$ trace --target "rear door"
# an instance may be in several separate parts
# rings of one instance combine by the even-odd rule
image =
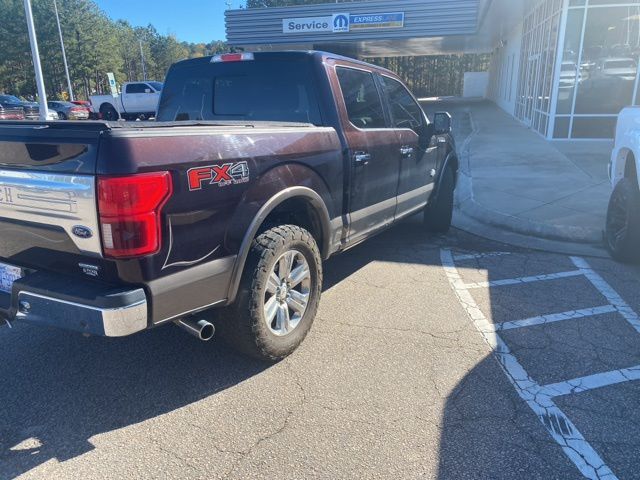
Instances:
[[[432,127],[428,122],[423,110],[413,96],[403,84],[396,79],[385,75],[380,75],[379,79],[390,114],[392,123],[399,142],[398,154],[401,159],[398,189],[398,196],[396,217],[406,215],[425,206],[433,189],[438,159],[438,143]]]
[[[339,90],[336,94],[344,135],[348,145],[347,154],[350,172],[350,178],[347,196],[349,223],[348,243],[355,243],[365,238],[374,231],[392,222],[395,214],[400,165],[399,145],[395,130],[390,128],[389,119],[385,113],[380,89],[373,73],[367,70],[347,65],[337,64],[336,75]]]

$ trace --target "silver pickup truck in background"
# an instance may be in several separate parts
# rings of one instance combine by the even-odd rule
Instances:
[[[119,120],[121,118],[128,120],[147,119],[155,116],[163,86],[162,82],[150,81],[132,82],[125,83],[122,87],[122,91],[118,96],[108,95],[98,95],[90,96],[90,100],[92,107],[94,113],[99,114],[102,119],[109,121]]]

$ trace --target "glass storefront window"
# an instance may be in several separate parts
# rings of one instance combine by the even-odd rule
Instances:
[[[588,11],[582,51],[581,67],[582,75],[576,98],[575,114],[617,114],[624,107],[632,103],[637,69],[637,61],[640,50],[640,7],[613,7],[609,8],[592,8]]]
[[[571,113],[576,86],[582,81],[582,72],[578,66],[579,58],[579,53],[584,14],[584,9],[573,9],[568,12],[563,54],[563,58],[560,69],[560,74],[558,90],[557,109],[557,114],[567,114]]]
[[[532,2],[531,8],[525,16],[521,51],[520,70],[516,107],[516,116],[525,123],[543,135],[547,135],[551,105],[551,95],[552,91],[562,0],[542,0],[537,2]]]
[[[617,114],[623,107],[639,102],[640,89],[637,78],[640,55],[640,1],[628,2],[621,0],[571,0],[569,6],[562,60],[560,67],[555,123],[553,138],[609,138],[613,136]]]

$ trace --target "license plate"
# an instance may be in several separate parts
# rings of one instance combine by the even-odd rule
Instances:
[[[10,293],[14,282],[22,277],[22,269],[17,267],[1,263],[0,264],[0,291]]]

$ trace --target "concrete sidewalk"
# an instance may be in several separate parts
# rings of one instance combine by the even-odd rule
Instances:
[[[430,115],[437,110],[449,110],[454,118],[454,131],[461,163],[461,173],[457,193],[456,221],[464,223],[469,220],[531,238],[570,243],[600,248],[607,206],[611,189],[607,177],[608,157],[612,147],[612,141],[564,142],[548,142],[512,118],[491,102],[456,99],[424,102],[424,106]]]

